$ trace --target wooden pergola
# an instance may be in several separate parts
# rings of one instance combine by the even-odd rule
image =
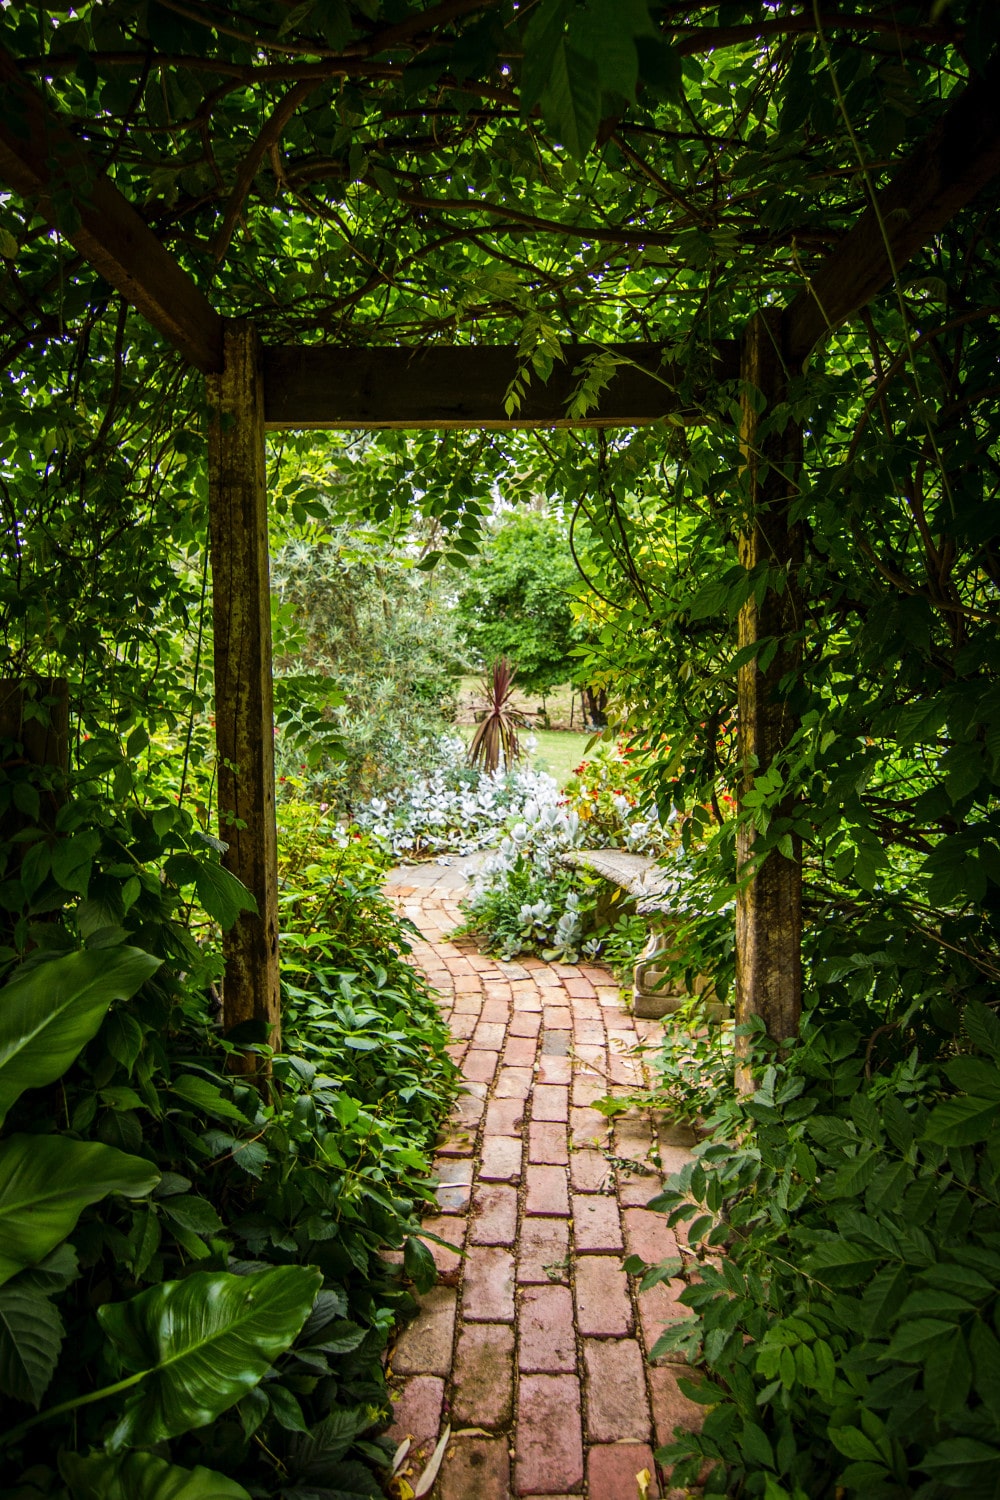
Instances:
[[[547,382],[532,379],[517,415],[505,415],[504,396],[518,366],[516,349],[482,346],[366,349],[325,346],[263,347],[253,323],[224,319],[78,142],[64,130],[9,56],[0,52],[0,76],[21,127],[0,126],[0,178],[57,225],[54,195],[64,202],[74,183],[78,226],[65,238],[207,378],[210,408],[209,488],[220,824],[229,847],[224,862],[255,896],[257,915],[244,914],[226,936],[225,1030],[250,1020],[266,1023],[274,1044],[280,1041],[276,838],[265,442],[269,429],[623,428],[697,416],[682,403],[680,372],[664,362],[656,344],[614,346],[621,362],[593,412],[576,421],[565,415],[579,361],[594,348],[570,348]],[[820,339],[859,311],[1000,169],[1000,65],[964,91],[788,308],[768,307],[750,321],[741,340],[715,341],[715,379],[743,381],[764,395],[763,413],[743,399],[740,441],[751,494],[739,555],[748,569],[764,561],[786,572],[789,586],[742,607],[738,644],[777,640],[778,648],[764,671],[752,660],[738,672],[739,729],[745,793],[788,744],[796,724],[778,685],[798,661],[801,620],[794,580],[802,549],[800,529],[788,519],[802,457],[802,432],[791,421],[778,433],[766,421]],[[752,828],[745,826],[737,854],[743,877],[737,901],[737,1022],[760,1016],[775,1040],[796,1034],[801,1007],[801,860],[773,850],[755,864]]]

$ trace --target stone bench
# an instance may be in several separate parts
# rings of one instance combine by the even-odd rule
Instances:
[[[649,918],[650,931],[646,944],[635,964],[633,974],[633,1011],[638,1018],[659,1019],[679,1011],[688,994],[667,988],[665,957],[677,958],[671,921],[674,886],[667,872],[653,858],[618,849],[607,848],[594,850],[572,850],[562,856],[563,863],[595,874],[619,889],[640,916]],[[707,1018],[715,1022],[729,1016],[728,1007],[709,997],[707,1004]],[[694,981],[694,993],[702,995],[712,990],[712,980],[698,974]],[[602,912],[598,906],[599,920],[610,920],[610,911]]]

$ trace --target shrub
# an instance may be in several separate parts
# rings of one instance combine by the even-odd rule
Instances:
[[[0,1292],[0,1386],[7,1400],[3,1471],[19,1500],[79,1496],[195,1491],[245,1500],[312,1488],[374,1498],[383,1492],[374,1471],[388,1456],[374,1437],[389,1411],[381,1355],[394,1323],[414,1302],[379,1250],[403,1247],[405,1268],[425,1287],[434,1265],[415,1235],[419,1207],[431,1198],[428,1151],[453,1091],[454,1069],[444,1052],[446,1036],[424,983],[405,962],[406,934],[378,889],[384,859],[367,838],[351,839],[302,805],[282,811],[291,824],[282,854],[285,1045],[263,1089],[225,1071],[227,1049],[212,1021],[209,981],[218,970],[217,928],[195,904],[203,891],[223,923],[240,907],[213,858],[182,808],[101,810],[104,821],[77,798],[62,807],[45,874],[38,858],[5,886],[7,901],[44,902],[46,949],[35,947],[4,989],[7,1041],[29,1021],[41,1072],[26,1067],[32,1047],[16,1044],[0,1077],[7,1132],[0,1154],[8,1170],[25,1142],[50,1191],[59,1173],[55,1152],[80,1161],[53,1238],[51,1215],[20,1223],[7,1212]],[[55,1005],[57,1014],[38,1047],[38,1028]]]
[[[411,773],[402,786],[357,808],[357,827],[370,832],[379,844],[396,856],[427,856],[435,854],[475,852],[499,841],[507,822],[532,798],[555,796],[555,784],[549,776],[522,766],[488,775],[466,764],[465,744],[457,737],[444,736],[433,746],[437,763],[421,773]]]
[[[695,1315],[666,1329],[654,1352],[681,1351],[708,1373],[705,1382],[683,1387],[708,1408],[702,1433],[681,1435],[658,1456],[673,1465],[675,1484],[693,1483],[707,1461],[712,1467],[705,1494],[762,1496],[767,1500],[830,1500],[843,1494],[871,1500],[996,1495],[1000,1461],[1000,1114],[1000,1023],[991,1009],[976,1000],[965,1006],[957,1053],[922,1062],[915,1051],[880,1070],[854,1024],[831,1017],[807,1022],[801,1041],[782,1057],[767,1056],[756,1093],[745,1102],[730,1098],[716,1115],[717,1132],[653,1202],[676,1225],[684,1223],[690,1248],[682,1258],[646,1272],[645,1284],[680,1275],[682,1301]]]

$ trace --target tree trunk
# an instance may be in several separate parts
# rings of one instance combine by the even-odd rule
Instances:
[[[589,687],[583,687],[582,692],[584,703],[584,718],[586,723],[595,728],[604,728],[607,723],[606,711],[608,696],[606,689],[596,689]]]

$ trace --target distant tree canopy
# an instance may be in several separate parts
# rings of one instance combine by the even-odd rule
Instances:
[[[279,725],[293,731],[292,744],[305,747],[292,769],[316,771],[325,796],[339,804],[395,786],[420,758],[424,743],[440,733],[445,718],[454,712],[457,647],[452,617],[436,581],[342,526],[284,542],[273,557],[276,696]]]
[[[525,691],[542,693],[574,677],[578,664],[571,653],[586,637],[586,628],[574,614],[573,599],[581,593],[582,580],[570,552],[566,525],[555,517],[531,512],[507,515],[486,542],[479,562],[469,573],[458,594],[457,611],[459,627],[471,652],[484,668],[503,655],[516,664],[518,685]]]

